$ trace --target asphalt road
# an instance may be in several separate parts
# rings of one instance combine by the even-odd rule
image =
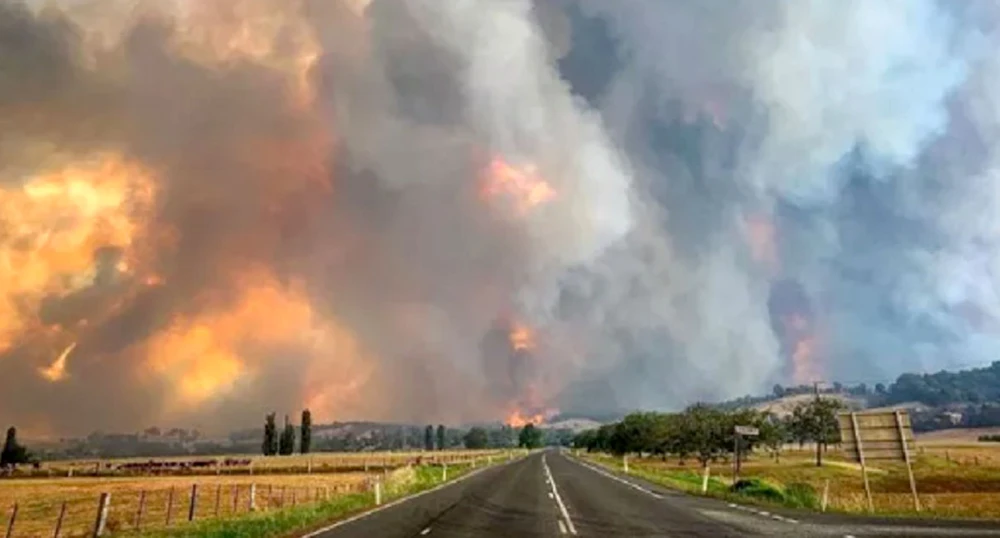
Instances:
[[[309,536],[313,538],[429,538],[555,537],[568,536],[601,537],[649,537],[834,536],[840,537],[899,536],[1000,537],[1000,525],[888,520],[792,512],[777,512],[735,505],[717,500],[691,496],[663,489],[630,477],[625,478],[577,461],[554,449],[483,470],[455,483],[384,508]]]

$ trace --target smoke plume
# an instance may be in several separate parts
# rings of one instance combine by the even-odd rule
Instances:
[[[868,2],[509,0],[175,0],[169,3],[0,0],[0,418],[40,435],[177,423],[215,430],[256,423],[265,412],[310,407],[318,421],[357,418],[426,422],[545,419],[557,411],[590,412],[645,406],[664,408],[761,390],[776,382],[883,380],[902,371],[983,364],[996,355],[1000,302],[991,275],[1000,264],[994,231],[998,83],[996,8],[992,3],[919,0],[893,6]]]

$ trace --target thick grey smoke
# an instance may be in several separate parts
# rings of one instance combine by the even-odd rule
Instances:
[[[998,261],[995,232],[998,117],[997,8],[989,2],[871,2],[511,0],[180,1],[134,9],[133,2],[48,2],[45,10],[9,0],[0,6],[0,208],[31,199],[31,212],[3,213],[7,288],[0,298],[0,343],[0,361],[5,365],[0,420],[32,421],[49,433],[130,428],[167,420],[211,428],[255,422],[266,411],[311,406],[321,421],[336,418],[455,421],[499,418],[512,411],[601,411],[641,406],[664,407],[758,391],[776,382],[883,380],[902,371],[981,364],[996,355],[1000,302],[993,283]],[[90,236],[67,232],[86,223],[70,206],[46,205],[36,177],[113,154],[142,167],[154,187],[134,189],[125,210],[102,209],[136,224],[128,241],[103,231],[112,217],[91,213]],[[89,264],[53,254],[56,238],[84,249]],[[516,178],[496,191],[499,158]],[[73,343],[61,369],[52,361]]]
[[[672,297],[694,330],[679,331],[680,324],[666,322],[669,347],[692,346],[687,352],[664,351],[664,342],[650,338],[644,350],[664,358],[639,364],[623,360],[612,384],[626,406],[674,404],[693,394],[636,393],[636,377],[664,378],[713,396],[727,396],[768,380],[806,382],[818,379],[878,382],[902,372],[979,365],[994,359],[997,351],[994,203],[995,90],[996,4],[930,2],[683,2],[581,2],[564,4],[575,21],[574,49],[592,50],[596,43],[609,43],[613,52],[593,56],[610,59],[583,77],[583,56],[562,61],[563,72],[580,77],[579,91],[600,109],[634,162],[643,170],[642,183],[665,211],[665,227],[656,231],[672,238],[692,279],[671,266],[671,278],[645,278],[643,288]],[[814,337],[809,368],[787,366],[796,342],[786,342],[781,315],[799,315]],[[776,268],[744,254],[754,221],[774,225]],[[727,364],[726,342],[733,343],[733,362],[746,366],[741,372]],[[790,295],[781,291],[790,282],[803,291]],[[705,365],[710,381],[702,381],[698,365]]]

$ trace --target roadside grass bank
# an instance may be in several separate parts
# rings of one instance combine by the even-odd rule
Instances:
[[[707,495],[733,502],[820,511],[826,491],[826,511],[867,515],[868,509],[860,468],[831,451],[818,468],[810,452],[783,454],[779,462],[764,456],[754,456],[742,466],[740,483],[733,487],[731,464],[724,462],[711,464]],[[880,463],[868,468],[875,514],[883,516],[947,518],[954,519],[1000,519],[1000,466],[982,464],[996,459],[980,458],[979,464],[965,463],[929,453],[917,455],[913,467],[922,511],[915,510],[905,465]],[[665,461],[659,457],[630,458],[628,474],[659,485],[697,495],[702,495],[702,471],[697,461],[689,460],[682,466],[674,456]],[[624,473],[622,458],[604,454],[581,452],[576,457],[620,473]]]

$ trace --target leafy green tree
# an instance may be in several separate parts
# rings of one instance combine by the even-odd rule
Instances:
[[[300,431],[300,453],[305,454],[310,453],[311,447],[312,427],[311,414],[310,410],[306,409],[302,411]]]
[[[280,437],[278,452],[281,455],[290,455],[294,453],[295,435],[295,428],[290,422],[289,418],[286,414],[285,419],[284,429]]]
[[[30,463],[32,458],[26,448],[17,442],[16,427],[10,427],[6,433],[6,437],[2,452],[0,452],[0,467]]]
[[[437,437],[437,450],[445,450],[447,445],[446,438],[446,429],[444,425],[437,425],[436,439]]]
[[[540,448],[543,442],[543,433],[531,423],[529,423],[523,427],[519,435],[519,447],[531,449]]]
[[[769,450],[776,461],[780,461],[780,456],[781,448],[788,439],[788,433],[785,422],[779,419],[775,415],[771,415],[759,425],[760,432],[759,442]]]
[[[725,452],[731,443],[731,428],[727,433],[726,428],[727,424],[724,420],[724,413],[712,407],[702,404],[698,404],[688,408],[683,414],[679,424],[679,433],[677,441],[676,452],[680,454],[694,454],[703,468],[707,466],[709,462]]]
[[[489,442],[488,435],[485,429],[478,427],[473,427],[464,435],[464,444],[466,449],[483,449],[487,447]]]
[[[431,425],[427,425],[425,429],[424,436],[424,449],[427,451],[434,451],[434,427]]]
[[[266,416],[264,430],[264,436],[262,446],[262,452],[264,456],[275,456],[278,452],[279,445],[275,419],[275,413],[271,413]]]
[[[816,452],[816,466],[822,466],[822,453],[830,443],[836,443],[839,439],[839,430],[836,416],[838,411],[843,410],[843,405],[840,400],[828,398],[821,398],[799,404],[793,411],[789,424],[789,428],[794,438],[799,442],[800,446],[807,440],[815,442],[819,447]]]

